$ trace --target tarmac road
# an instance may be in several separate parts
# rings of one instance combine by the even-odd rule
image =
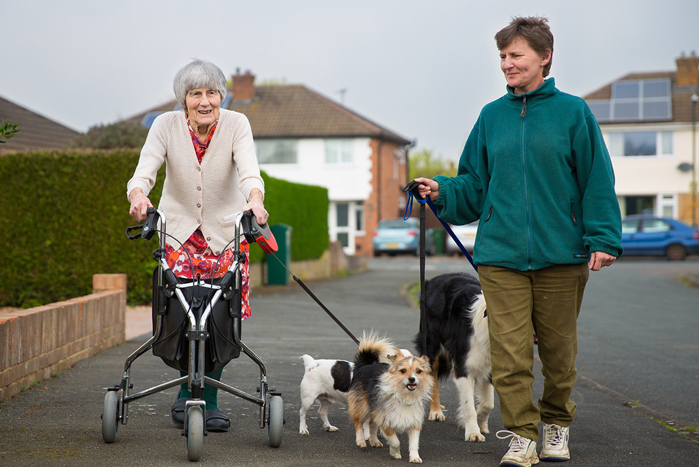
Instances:
[[[578,415],[571,429],[571,466],[699,466],[699,444],[643,415],[654,410],[666,420],[696,423],[698,363],[696,337],[699,291],[682,285],[677,278],[684,265],[699,274],[699,262],[620,262],[612,268],[592,275],[580,320],[580,379],[572,396],[578,405]],[[201,464],[255,466],[393,466],[407,464],[407,438],[401,437],[403,461],[391,461],[387,449],[355,447],[354,434],[344,406],[334,405],[330,412],[330,421],[341,429],[335,433],[325,432],[314,408],[308,420],[311,436],[298,435],[299,384],[304,370],[300,356],[306,352],[317,358],[352,358],[356,345],[296,283],[286,286],[252,292],[253,317],[243,325],[243,341],[267,363],[269,384],[283,393],[286,425],[280,448],[267,447],[267,429],[260,429],[258,406],[226,394],[220,394],[219,405],[230,415],[233,425],[228,433],[210,433],[205,439]],[[146,338],[142,336],[117,347],[111,348],[0,404],[0,465],[62,466],[129,465],[139,466],[186,465],[185,440],[171,422],[169,412],[176,390],[172,389],[130,404],[129,424],[120,426],[116,444],[102,442],[100,415],[106,387],[119,383],[125,358]],[[403,347],[412,348],[411,340],[418,328],[419,313],[400,293],[406,285],[418,279],[416,258],[372,259],[370,272],[306,284],[355,335],[371,328],[386,334]],[[442,402],[447,408],[447,422],[426,422],[422,432],[420,454],[425,464],[439,466],[496,466],[508,443],[495,438],[494,432],[502,428],[498,404],[490,417],[491,433],[484,444],[466,443],[454,420],[457,393],[450,381],[442,388]],[[131,374],[135,392],[176,377],[176,373],[149,353],[136,360]],[[223,380],[254,394],[260,371],[245,355],[227,365]],[[438,258],[428,260],[428,276],[469,267],[466,261]],[[535,382],[535,398],[540,397],[541,377]],[[639,401],[634,409],[623,404],[624,400]]]

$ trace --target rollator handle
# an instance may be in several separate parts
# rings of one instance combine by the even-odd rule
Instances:
[[[257,223],[256,218],[251,211],[244,211],[241,223],[245,237],[249,244],[257,243],[264,252],[268,254],[275,254],[278,250],[278,244],[267,223],[260,225]]]
[[[150,240],[157,230],[157,224],[159,219],[159,215],[157,211],[154,207],[149,207],[147,211],[147,217],[145,222],[140,225],[129,227],[126,230],[127,239],[134,240],[138,238],[143,238],[147,240]],[[139,230],[140,228],[140,233],[131,234],[133,232]]]

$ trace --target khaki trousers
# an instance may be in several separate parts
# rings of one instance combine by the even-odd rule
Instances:
[[[559,265],[532,271],[519,271],[495,266],[479,265],[479,275],[487,307],[492,363],[493,384],[498,394],[504,427],[517,434],[538,442],[540,421],[565,427],[571,424],[575,414],[575,403],[569,399],[576,380],[577,330],[576,322],[580,311],[584,290],[589,274],[587,263],[570,265]],[[533,402],[533,363],[534,331],[538,339],[538,352],[543,365],[544,391],[537,405]]]

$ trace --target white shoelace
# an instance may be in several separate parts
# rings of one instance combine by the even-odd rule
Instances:
[[[527,448],[531,440],[520,436],[508,430],[501,430],[496,433],[496,437],[499,439],[503,439],[512,438],[510,442],[509,449],[515,453],[526,453]],[[501,433],[503,434],[501,437]]]
[[[550,424],[545,431],[546,435],[545,442],[545,446],[553,448],[562,448],[565,436],[567,429],[563,427],[554,424]]]

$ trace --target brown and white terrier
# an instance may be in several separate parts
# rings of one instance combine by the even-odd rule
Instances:
[[[425,406],[430,397],[433,379],[428,357],[402,356],[392,355],[388,357],[390,363],[380,363],[380,339],[371,334],[361,339],[356,355],[354,373],[351,385],[347,395],[348,410],[356,431],[356,444],[362,448],[366,447],[363,425],[367,422],[369,426],[369,443],[375,447],[382,447],[377,435],[380,428],[390,447],[390,454],[393,458],[400,459],[400,442],[396,433],[407,432],[409,441],[409,462],[414,463],[422,463],[418,453],[420,433],[425,416]]]

